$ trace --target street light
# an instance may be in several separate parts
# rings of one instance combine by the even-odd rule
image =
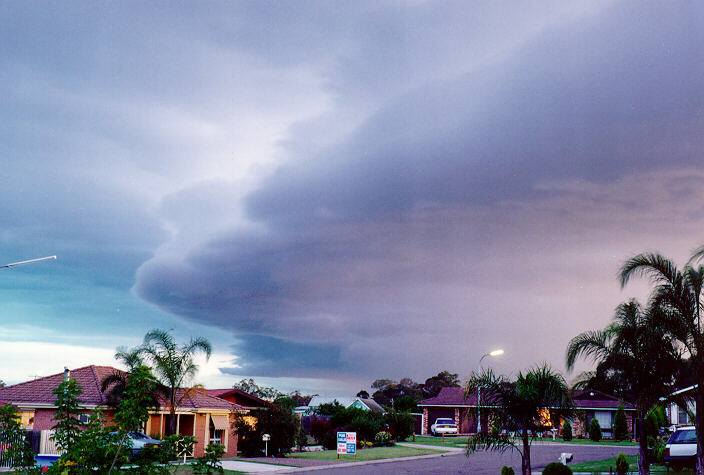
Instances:
[[[478,389],[477,414],[477,434],[481,434],[481,418],[480,414],[481,398],[481,386]],[[499,356],[504,354],[504,349],[497,349],[485,354],[480,358],[479,362],[479,366],[480,374],[482,371],[482,362],[485,357],[490,356],[494,357]]]
[[[0,268],[10,268],[21,265],[27,264],[34,263],[47,260],[56,260],[58,256],[55,255],[39,258],[16,262],[8,264],[2,265],[0,265]]]

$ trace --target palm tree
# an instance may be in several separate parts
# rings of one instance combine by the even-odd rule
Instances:
[[[702,290],[704,286],[704,266],[693,266],[704,257],[704,247],[697,249],[686,265],[681,270],[669,259],[657,253],[645,253],[639,254],[625,262],[620,272],[620,280],[623,288],[633,276],[647,276],[654,285],[651,295],[651,306],[658,308],[663,317],[661,323],[679,343],[684,351],[684,356],[688,356],[694,374],[701,375],[704,370],[704,332],[700,317],[702,306]],[[700,377],[693,397],[696,402],[696,410],[695,423],[697,435],[697,474],[704,475],[704,384]]]
[[[101,382],[101,389],[106,396],[109,406],[116,407],[122,399],[122,395],[127,385],[127,381],[131,372],[143,365],[143,359],[141,355],[142,349],[139,347],[131,349],[123,347],[118,347],[114,358],[119,361],[128,368],[127,372],[118,370],[104,377]],[[166,392],[157,390],[158,392],[153,395],[155,405],[158,406],[158,395]]]
[[[181,345],[177,344],[173,336],[167,331],[156,329],[145,334],[143,345],[138,350],[151,364],[156,377],[168,388],[170,411],[170,430],[172,434],[176,434],[176,408],[188,391],[184,392],[181,397],[177,397],[177,390],[190,381],[195,375],[198,368],[193,359],[196,354],[201,353],[205,354],[206,359],[210,357],[212,350],[211,345],[207,339],[201,337],[193,338],[187,343]]]
[[[573,410],[567,385],[563,377],[545,364],[531,369],[524,374],[519,372],[516,381],[511,381],[503,376],[496,376],[490,369],[480,373],[473,372],[466,386],[465,394],[469,395],[481,389],[482,393],[482,404],[490,406],[496,421],[504,428],[517,429],[520,434],[520,445],[512,438],[506,435],[488,433],[484,434],[480,433],[468,441],[467,454],[482,449],[501,451],[516,450],[521,454],[523,475],[531,474],[531,465],[530,446],[536,431],[542,430],[546,423],[545,417],[548,411],[552,420],[572,416]]]
[[[622,396],[634,402],[636,406],[639,431],[639,474],[644,475],[650,473],[649,463],[647,459],[647,439],[644,432],[646,413],[660,398],[671,391],[680,356],[671,337],[657,323],[662,320],[662,315],[656,306],[644,311],[635,299],[617,306],[613,323],[602,330],[585,332],[573,338],[569,343],[567,351],[567,369],[572,370],[578,357],[583,356],[596,360],[601,368],[610,370],[613,374],[614,379],[621,381],[624,386]]]

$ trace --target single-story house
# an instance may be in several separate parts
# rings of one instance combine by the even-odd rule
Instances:
[[[382,406],[373,399],[369,398],[353,397],[349,397],[313,396],[308,405],[308,409],[306,412],[309,414],[314,412],[321,404],[330,404],[337,402],[347,409],[352,407],[368,411],[382,413],[386,413]]]
[[[616,413],[620,404],[623,406],[627,421],[628,428],[628,432],[635,437],[634,429],[636,416],[636,409],[634,405],[628,402],[621,401],[616,397],[607,394],[596,390],[586,389],[584,390],[576,391],[572,396],[574,404],[577,410],[578,417],[573,422],[573,434],[576,436],[586,436],[592,418],[596,418],[599,423],[602,433],[605,438],[609,438],[613,436],[613,426]],[[586,422],[586,426],[582,425]]]
[[[458,387],[443,387],[437,396],[417,402],[417,406],[422,409],[421,428],[421,434],[426,435],[430,433],[430,426],[439,418],[450,418],[454,419],[459,428],[459,432],[463,434],[475,433],[477,426],[477,416],[476,412],[477,404],[477,394],[473,393],[465,397],[465,393],[464,388]],[[482,422],[482,427],[487,427],[488,419],[488,411],[480,411]]]
[[[462,434],[476,433],[477,425],[477,392],[465,396],[464,389],[460,387],[446,387],[441,389],[440,393],[435,397],[421,401],[417,404],[423,411],[421,422],[421,434],[428,434],[430,426],[438,418],[453,418]],[[600,424],[605,437],[611,437],[614,418],[619,404],[623,405],[627,417],[629,432],[633,433],[633,423],[635,416],[635,408],[631,403],[621,402],[617,398],[595,390],[584,390],[573,393],[573,401],[577,411],[577,416],[573,422],[573,432],[575,436],[586,435],[591,419],[596,417]],[[490,408],[482,407],[480,411],[482,429],[488,431]],[[550,426],[549,414],[546,414],[546,422]],[[584,422],[587,424],[585,429]]]
[[[112,367],[91,365],[73,370],[17,384],[0,388],[0,399],[17,407],[20,410],[23,428],[40,431],[50,431],[54,425],[54,418],[56,396],[51,392],[67,377],[74,378],[84,391],[79,397],[83,401],[84,415],[82,419],[87,420],[89,413],[98,408],[102,408],[109,424],[114,413],[108,404],[108,397],[100,387],[105,377],[121,370]],[[235,456],[237,452],[237,436],[231,431],[235,412],[246,412],[245,408],[221,398],[211,396],[201,390],[188,391],[180,388],[177,393],[177,399],[181,400],[176,410],[176,430],[179,434],[197,437],[193,455],[197,457],[204,455],[204,449],[211,441],[223,444],[225,448],[225,456]],[[162,437],[169,434],[170,420],[169,402],[163,399],[158,409],[152,411],[144,429],[146,433]]]
[[[691,401],[687,402],[686,407],[680,405],[675,402],[670,401],[665,404],[667,418],[670,424],[676,426],[694,425],[695,421],[691,415],[694,415],[696,411],[696,401]],[[695,384],[681,389],[672,393],[669,398],[682,395],[695,389],[699,386]]]
[[[263,408],[268,408],[272,406],[272,403],[236,388],[231,388],[227,389],[218,389],[206,390],[206,394],[209,396],[216,397],[223,399],[239,406],[247,410]]]

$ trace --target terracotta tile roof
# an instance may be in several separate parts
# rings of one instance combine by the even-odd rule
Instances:
[[[51,392],[63,381],[64,372],[5,387],[0,389],[0,398],[13,403],[42,404],[53,404],[57,397]],[[120,370],[107,366],[98,366],[93,365],[70,370],[70,377],[76,380],[83,390],[83,394],[79,398],[87,405],[102,405],[106,403],[106,398],[100,388],[101,381],[106,376]]]
[[[179,408],[202,409],[206,408],[208,409],[245,410],[242,406],[230,402],[215,396],[210,395],[208,390],[191,390],[184,398],[185,389],[177,389],[176,396],[177,401],[180,400],[178,406]],[[168,406],[168,403],[165,399],[162,403],[162,407]]]
[[[417,403],[418,406],[476,406],[477,402],[477,394],[470,394],[469,397],[465,398],[464,393],[464,388],[460,387],[444,387],[436,397],[430,398]]]
[[[226,389],[217,389],[207,390],[207,395],[221,398],[230,396],[243,398],[248,400],[253,404],[244,404],[244,401],[239,400],[245,407],[268,407],[272,405],[272,403],[236,388],[230,388]]]
[[[52,392],[63,380],[64,372],[17,384],[0,388],[0,399],[14,404],[41,405],[51,405],[55,403],[56,397]],[[126,374],[125,372],[109,366],[98,366],[92,365],[71,370],[70,377],[76,380],[83,390],[83,394],[79,396],[85,405],[91,406],[107,405],[107,398],[101,390],[101,382],[106,376],[116,373]],[[178,407],[189,409],[224,409],[228,410],[237,409],[241,411],[242,407],[219,398],[207,394],[205,390],[198,390],[192,391],[183,398],[185,389],[177,389],[177,400],[182,399]],[[164,398],[161,402],[162,407],[168,407],[168,401]]]

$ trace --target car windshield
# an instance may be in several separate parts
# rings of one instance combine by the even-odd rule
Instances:
[[[134,431],[129,433],[130,437],[134,439],[146,439],[149,437],[145,434],[140,432],[136,432]]]
[[[450,419],[438,419],[436,422],[436,424],[454,424],[454,420]]]
[[[674,433],[671,437],[669,443],[673,444],[693,444],[697,442],[696,437],[696,431],[692,429],[688,430],[679,430]]]

